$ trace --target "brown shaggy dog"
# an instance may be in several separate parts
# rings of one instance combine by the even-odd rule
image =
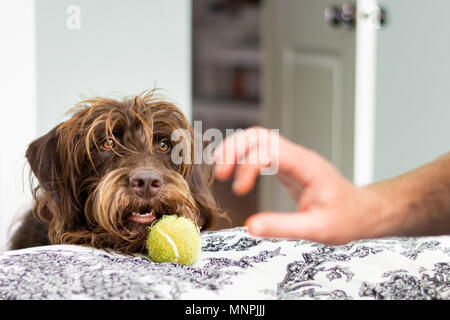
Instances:
[[[34,207],[25,215],[21,225],[11,239],[11,250],[49,244],[74,244],[89,245],[99,248],[110,248],[126,253],[143,252],[148,226],[156,219],[165,214],[174,214],[191,218],[204,230],[210,226],[215,216],[221,213],[209,189],[209,184],[212,178],[210,168],[197,164],[182,163],[178,165],[171,160],[171,152],[175,142],[170,139],[174,129],[185,129],[189,136],[185,137],[191,147],[186,149],[193,153],[193,129],[177,107],[158,98],[153,91],[119,101],[111,99],[97,98],[81,101],[73,110],[73,116],[30,144],[26,156],[32,171],[39,183],[33,191]]]

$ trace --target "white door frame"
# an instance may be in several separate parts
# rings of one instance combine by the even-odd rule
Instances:
[[[375,115],[375,103],[376,61],[376,27],[371,19],[378,9],[377,0],[358,0],[357,5],[356,46],[355,87],[355,109],[354,160],[353,177],[355,185],[365,185],[373,182],[374,177]],[[368,15],[369,18],[363,18]]]

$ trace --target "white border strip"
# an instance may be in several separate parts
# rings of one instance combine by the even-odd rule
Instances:
[[[2,139],[2,151],[0,155],[0,250],[5,249],[8,235],[8,229],[17,213],[23,210],[24,205],[31,201],[31,195],[23,177],[23,172],[25,161],[24,155],[28,144],[35,136],[36,132],[36,57],[35,0],[0,0],[0,38],[2,42],[0,53],[0,98],[3,114],[0,121],[0,135]]]

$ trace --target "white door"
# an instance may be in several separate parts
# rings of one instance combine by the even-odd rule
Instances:
[[[264,2],[263,32],[265,60],[264,65],[264,88],[263,92],[264,110],[264,125],[271,128],[279,128],[281,134],[294,141],[318,152],[330,161],[349,179],[353,178],[354,105],[355,87],[355,28],[341,25],[334,27],[325,21],[324,14],[325,10],[340,2],[333,0],[320,1],[312,0],[280,0]],[[294,208],[294,204],[286,192],[270,177],[262,177],[261,210],[289,210]]]

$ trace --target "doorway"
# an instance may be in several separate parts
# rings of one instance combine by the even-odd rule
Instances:
[[[210,128],[218,128],[225,137],[226,129],[242,129],[261,124],[261,92],[260,88],[261,76],[262,54],[260,40],[261,1],[257,0],[194,0],[193,5],[193,120],[202,122],[202,132]],[[247,195],[242,197],[234,195],[231,190],[231,181],[225,182],[216,181],[212,188],[219,205],[228,212],[230,221],[219,219],[212,229],[219,229],[242,226],[248,216],[258,211],[258,185]]]

